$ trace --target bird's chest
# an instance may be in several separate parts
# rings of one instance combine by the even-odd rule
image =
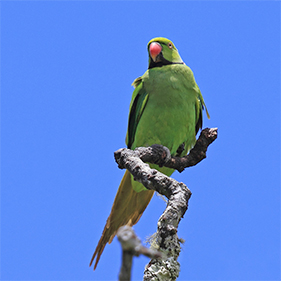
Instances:
[[[148,77],[148,78],[144,80],[144,86],[149,94],[150,95],[162,95],[160,94],[168,95],[168,91],[172,91],[178,89],[179,91],[182,87],[182,89],[186,86],[184,85],[186,81],[183,81],[182,76],[182,75],[176,72],[172,71],[166,72],[162,71],[158,71],[157,73],[152,72]]]
[[[172,153],[175,153],[179,145],[185,141],[191,132],[195,131],[195,94],[193,88],[189,87],[187,81],[182,80],[182,75],[175,72],[165,73],[158,72],[157,75],[150,75],[144,82],[144,87],[149,95],[148,100],[142,115],[136,132],[135,143],[136,146],[148,146],[156,143],[165,145],[170,149]]]
[[[188,80],[187,78],[180,73],[176,71],[159,71],[156,73],[152,72],[149,76],[144,82],[144,86],[149,95],[149,100],[147,105],[154,107],[158,109],[159,113],[164,109],[173,112],[174,110],[178,111],[181,110],[186,111],[190,105],[195,103],[196,94],[192,88],[192,84]]]

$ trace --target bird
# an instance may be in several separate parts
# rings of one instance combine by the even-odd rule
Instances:
[[[181,157],[187,154],[194,145],[196,141],[196,136],[198,132],[202,127],[202,112],[205,108],[207,117],[210,118],[209,114],[202,95],[196,82],[192,71],[182,60],[177,49],[172,41],[166,38],[160,37],[156,37],[149,41],[147,45],[148,55],[148,69],[143,75],[134,80],[133,84],[134,88],[130,105],[126,141],[127,148],[134,150],[137,147],[147,147],[155,144],[159,144],[167,147],[170,151],[172,156],[177,156]],[[126,170],[121,182],[113,203],[110,214],[107,220],[100,239],[90,262],[90,267],[93,263],[95,258],[94,271],[100,259],[102,253],[107,243],[111,243],[119,228],[124,225],[134,226],[139,220],[150,201],[155,191],[146,189],[142,184],[134,180],[132,175]],[[166,167],[160,167],[155,164],[150,164],[150,167],[154,168],[170,177],[174,170]]]

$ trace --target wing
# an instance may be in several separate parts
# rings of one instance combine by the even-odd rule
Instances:
[[[132,148],[131,147],[134,141],[135,137],[136,130],[140,119],[148,100],[149,95],[146,91],[142,81],[141,77],[136,79],[132,84],[136,87],[133,93],[130,108],[130,109],[127,134],[126,139],[126,143],[128,148]]]
[[[201,130],[202,126],[202,122],[203,118],[202,116],[202,112],[205,108],[208,119],[210,119],[210,115],[209,114],[206,106],[202,95],[198,87],[198,103],[197,101],[195,110],[196,114],[196,124],[195,133],[197,134],[200,128]]]

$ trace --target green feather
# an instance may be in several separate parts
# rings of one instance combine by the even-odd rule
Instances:
[[[154,144],[160,144],[168,147],[172,155],[178,155],[180,150],[180,156],[186,155],[196,142],[196,135],[198,131],[202,126],[202,111],[206,106],[199,88],[196,83],[191,69],[183,63],[174,44],[169,39],[159,37],[151,40],[148,44],[148,51],[151,43],[156,42],[161,45],[160,63],[153,63],[152,59],[149,55],[149,69],[132,83],[135,87],[131,101],[127,137],[127,144],[128,148],[134,149],[141,146],[150,146]],[[165,167],[161,168],[156,165],[149,165],[170,176],[174,170]],[[146,188],[139,183],[132,180],[133,189],[138,192]],[[206,110],[208,118],[209,116],[208,111]]]
[[[172,155],[181,156],[187,154],[196,141],[196,135],[198,131],[202,126],[202,110],[206,107],[201,93],[196,83],[192,72],[190,68],[184,64],[175,46],[169,39],[158,37],[153,39],[148,43],[149,59],[149,66],[147,71],[132,83],[135,88],[130,105],[128,128],[126,139],[127,146],[131,149],[142,146],[150,146],[154,144],[160,144],[165,146],[170,150]],[[90,263],[90,266],[96,257],[95,269],[106,244],[111,242],[120,226],[124,225],[128,225],[132,226],[136,224],[152,198],[154,191],[146,189],[141,183],[134,181],[133,177],[126,171],[118,189],[113,205],[102,234]],[[169,176],[173,173],[173,169],[162,167],[155,165],[150,166]],[[210,117],[206,108],[207,116]]]
[[[144,110],[146,104],[148,100],[148,95],[145,90],[141,82],[140,82],[136,89],[135,88],[134,94],[135,98],[133,100],[130,111],[129,116],[127,144],[127,148],[131,148],[133,142],[134,142],[136,130],[140,119]]]

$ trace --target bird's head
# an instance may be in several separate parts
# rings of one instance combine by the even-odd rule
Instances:
[[[166,38],[161,37],[157,37],[149,41],[147,48],[148,48],[149,58],[149,69],[153,68],[154,67],[161,67],[165,65],[176,64],[184,64],[178,52],[178,51],[172,41]]]

